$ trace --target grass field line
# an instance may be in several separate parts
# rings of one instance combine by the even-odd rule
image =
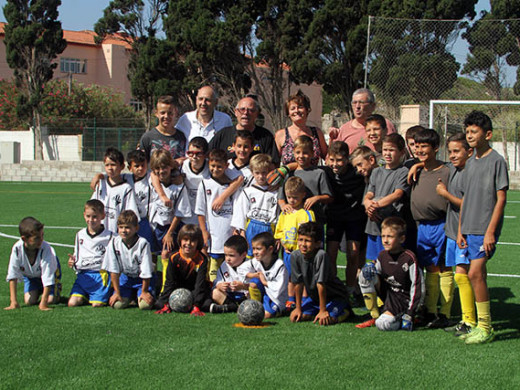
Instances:
[[[83,228],[83,227],[64,226],[49,226],[45,225],[45,229],[63,229],[67,230],[68,229],[79,230]],[[18,225],[0,224],[0,227],[7,227],[14,228],[18,228]]]
[[[74,245],[57,243],[52,242],[48,242],[50,245],[55,246],[70,248],[74,248]],[[10,238],[13,239],[17,240],[21,238],[18,236],[8,235],[0,232],[0,237]]]

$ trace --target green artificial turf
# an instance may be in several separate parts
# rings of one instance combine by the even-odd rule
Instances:
[[[94,309],[90,307],[68,308],[65,303],[55,306],[51,312],[40,312],[37,307],[22,306],[20,310],[0,312],[0,389],[26,388],[37,389],[60,388],[88,389],[125,388],[242,388],[247,389],[314,388],[407,388],[520,388],[518,352],[520,348],[520,278],[489,276],[493,323],[497,340],[487,345],[468,346],[442,330],[419,330],[412,332],[383,333],[374,328],[357,330],[352,322],[324,328],[311,323],[293,324],[286,318],[270,320],[271,326],[259,329],[235,328],[236,314],[210,315],[200,318],[193,318],[185,314],[158,315],[133,308],[121,311],[106,308]],[[91,196],[87,184],[13,183],[0,182],[1,215],[0,225],[17,225],[21,218],[31,215],[46,223],[45,239],[50,242],[73,245],[76,229],[55,229],[51,227],[83,227],[83,204]],[[489,263],[489,274],[520,274],[518,263],[518,246],[499,245],[497,253]],[[500,242],[520,242],[520,203],[508,202],[505,215],[518,218],[506,218]],[[54,246],[63,266],[63,294],[68,296],[75,275],[66,265],[67,254],[73,249]],[[13,238],[0,237],[0,268],[5,276]],[[0,304],[4,307],[9,305],[8,283],[0,286]],[[17,227],[0,226],[0,233],[17,236]],[[510,191],[507,200],[520,202],[520,193]],[[460,314],[457,299],[452,309],[456,320]],[[19,301],[23,303],[22,288],[19,284]],[[366,314],[363,310],[356,309],[358,315]],[[337,263],[345,264],[344,255]]]

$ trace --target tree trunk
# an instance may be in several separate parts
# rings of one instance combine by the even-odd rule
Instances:
[[[34,134],[34,159],[39,161],[43,160],[43,151],[41,131],[41,120],[40,115],[37,109],[33,109],[33,120],[34,128],[33,126]]]

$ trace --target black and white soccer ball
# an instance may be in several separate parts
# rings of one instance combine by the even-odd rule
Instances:
[[[261,324],[263,320],[265,315],[263,306],[261,302],[249,299],[242,302],[239,307],[237,312],[239,321],[245,325],[257,325]]]
[[[169,305],[172,311],[176,312],[187,313],[191,311],[193,307],[193,297],[191,292],[187,289],[183,288],[175,289],[171,294],[169,298]]]

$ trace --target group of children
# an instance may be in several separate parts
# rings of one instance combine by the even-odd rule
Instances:
[[[440,140],[436,131],[415,126],[407,132],[406,139],[396,133],[385,135],[386,119],[375,114],[367,120],[367,138],[376,151],[362,145],[350,153],[347,145],[339,140],[330,144],[325,167],[313,165],[313,142],[304,135],[294,141],[295,165],[274,169],[270,155],[253,154],[253,139],[249,131],[237,131],[234,146],[236,157],[228,161],[225,150],[208,150],[208,142],[202,137],[192,138],[180,169],[167,150],[154,151],[149,161],[140,149],[128,153],[129,174],[122,174],[124,159],[120,152],[110,147],[104,156],[105,174],[94,179],[95,191],[83,210],[87,227],[77,233],[74,254],[69,255],[68,265],[77,273],[68,304],[74,307],[88,302],[93,306],[109,305],[117,309],[134,304],[143,309],[156,308],[159,314],[171,312],[167,298],[177,287],[192,290],[194,301],[192,316],[235,311],[243,300],[249,298],[263,302],[266,318],[288,314],[293,322],[312,320],[323,326],[344,321],[353,314],[351,307],[361,297],[372,317],[357,327],[375,326],[382,330],[413,329],[421,320],[426,327],[452,330],[469,344],[493,340],[486,280],[486,263],[493,255],[502,223],[508,180],[505,162],[488,144],[492,134],[491,119],[481,112],[472,112],[465,120],[466,133],[450,137],[447,143],[451,164],[436,160]],[[53,249],[43,241],[43,224],[28,216],[20,224],[21,240],[14,245],[8,272],[12,309],[19,307],[16,297],[16,280],[24,276],[25,304],[36,304],[41,291],[40,308],[44,310],[59,297],[60,267]],[[455,281],[460,289],[462,321],[448,329]],[[336,258],[341,247],[347,254],[346,285],[337,276]],[[273,188],[272,176],[287,176],[281,188]],[[162,278],[157,277],[157,257],[161,258]],[[412,158],[405,162],[407,145]]]

